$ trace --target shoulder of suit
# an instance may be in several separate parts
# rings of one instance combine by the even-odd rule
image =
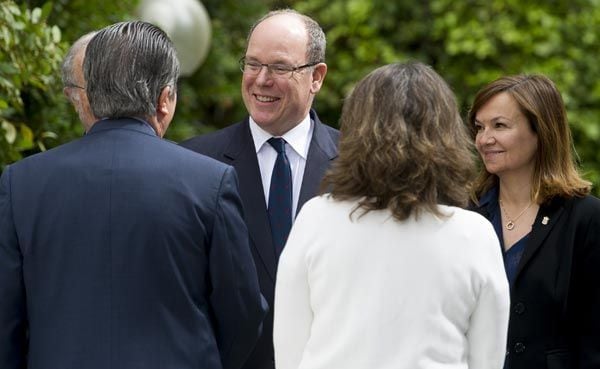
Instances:
[[[563,197],[557,196],[541,205],[540,211],[551,217],[562,208],[561,214],[562,213],[561,217],[566,224],[570,226],[574,226],[578,224],[587,224],[587,226],[600,227],[600,200],[592,195],[585,195],[587,196],[575,197]]]
[[[223,149],[224,145],[223,144],[228,141],[243,128],[243,120],[242,122],[238,122],[221,129],[208,133],[193,137],[189,139],[182,141],[179,145],[197,152],[204,153],[210,153],[216,150]]]
[[[177,164],[176,166],[178,170],[190,171],[194,172],[199,171],[198,175],[202,176],[207,175],[222,175],[230,166],[222,162],[215,159],[204,153],[175,144],[169,143],[171,147],[167,149],[171,158],[176,158]],[[162,152],[166,154],[167,150]]]
[[[63,157],[65,158],[73,156],[71,155],[72,150],[79,150],[76,148],[86,144],[82,142],[84,137],[80,137],[71,141],[49,149],[23,158],[11,164],[12,170],[23,168],[28,168],[37,167],[48,168],[48,166],[56,164],[57,158]]]
[[[329,133],[333,140],[337,143],[337,142],[339,139],[340,133],[337,129],[330,126],[326,126]]]
[[[318,124],[324,128],[332,137],[337,139],[337,138],[339,135],[339,130],[319,120],[317,123]]]
[[[580,213],[583,215],[597,217],[600,221],[600,199],[597,198],[591,195],[587,195],[582,197],[575,197],[566,201],[572,202],[573,206],[573,211],[576,213]]]

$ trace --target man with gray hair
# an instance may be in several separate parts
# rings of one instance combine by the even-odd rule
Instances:
[[[77,112],[86,132],[88,131],[97,120],[91,111],[85,90],[85,83],[83,75],[83,62],[86,48],[89,42],[97,32],[93,31],[82,36],[77,40],[73,44],[68,51],[62,63],[62,71],[63,93],[71,103]]]
[[[85,87],[93,115],[99,118],[80,139],[26,159],[5,168],[0,181],[0,369],[59,369],[204,369],[239,368],[255,344],[266,307],[260,294],[233,168],[161,139],[174,114],[179,66],[172,43],[163,31],[147,22],[116,23],[99,31],[88,44],[84,62]]]

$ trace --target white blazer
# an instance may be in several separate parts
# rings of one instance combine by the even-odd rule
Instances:
[[[357,203],[335,201],[325,195],[308,201],[298,216],[281,257],[278,269],[274,311],[274,338],[276,369],[401,369],[501,369],[504,362],[509,311],[509,290],[498,239],[490,223],[479,214],[455,207],[439,206],[448,218],[438,218],[429,213],[401,222],[394,219],[388,210],[372,211],[359,218],[360,209],[350,216]]]

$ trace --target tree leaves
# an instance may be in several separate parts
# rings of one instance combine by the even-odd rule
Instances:
[[[502,75],[524,73],[543,73],[556,82],[566,103],[575,142],[586,176],[596,184],[596,194],[600,194],[600,66],[597,49],[600,42],[600,0],[556,0],[545,2],[530,0],[400,0],[291,0],[281,1],[247,0],[242,7],[236,0],[202,0],[212,21],[213,39],[207,59],[195,74],[180,80],[176,115],[167,136],[177,141],[199,133],[223,127],[242,118],[246,113],[240,95],[241,75],[236,62],[242,54],[249,26],[269,9],[290,7],[314,17],[321,25],[328,37],[327,53],[328,75],[314,104],[324,122],[336,126],[343,99],[359,79],[380,65],[411,59],[416,59],[431,65],[446,79],[456,93],[462,112],[466,114],[475,92],[485,84]],[[0,0],[0,119],[12,123],[19,137],[26,135],[19,128],[19,121],[30,127],[35,141],[54,145],[78,136],[81,132],[76,116],[60,95],[59,64],[66,46],[85,33],[118,21],[131,19],[138,0],[111,2],[99,0],[55,0],[53,4],[39,0],[29,0],[30,12],[11,1]],[[0,129],[0,165],[15,159],[15,148],[6,143],[6,129]],[[57,135],[59,139],[47,138],[47,131]]]
[[[24,4],[20,7],[11,1],[1,1],[0,6],[0,34],[2,38],[0,42],[0,139],[0,147],[3,152],[0,156],[0,167],[20,158],[28,151],[40,147],[45,148],[44,141],[53,128],[47,123],[67,108],[65,102],[56,98],[61,96],[59,68],[63,53],[63,47],[60,43],[60,29],[46,25],[46,18],[51,7],[28,9]]]

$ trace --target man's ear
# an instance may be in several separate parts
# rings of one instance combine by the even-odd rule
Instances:
[[[157,116],[160,120],[162,117],[167,116],[171,113],[171,109],[174,109],[174,105],[172,103],[175,96],[171,96],[172,86],[165,86],[162,90],[159,97],[158,101],[157,110]]]
[[[160,93],[156,109],[156,115],[153,117],[149,117],[149,123],[153,126],[160,137],[163,137],[174,115],[176,104],[176,94],[173,86],[165,86]]]
[[[318,63],[313,69],[312,73],[311,92],[312,94],[316,94],[319,92],[323,82],[327,73],[327,65],[324,63]]]

